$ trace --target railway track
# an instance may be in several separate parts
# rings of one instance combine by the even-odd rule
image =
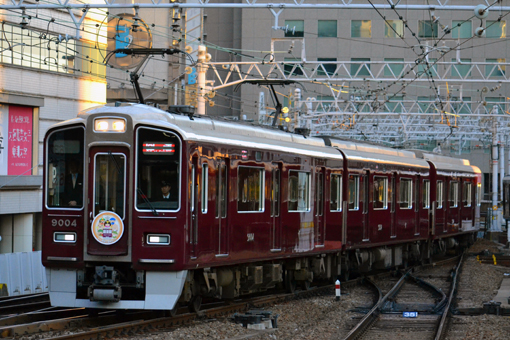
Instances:
[[[35,294],[31,294],[16,296],[0,297],[0,315],[9,315],[15,313],[20,313],[33,311],[51,307],[48,293],[39,293]]]
[[[390,286],[387,281],[379,283],[368,281],[379,294],[377,302],[373,307],[361,320],[357,325],[352,328],[345,338],[346,340],[359,339],[420,339],[442,339],[445,332],[457,281],[458,271],[461,265],[462,257],[455,267],[455,271],[451,271],[451,264],[445,261],[429,266],[408,270],[394,284],[394,279]],[[420,275],[412,275],[413,271]],[[449,291],[448,296],[443,292]]]

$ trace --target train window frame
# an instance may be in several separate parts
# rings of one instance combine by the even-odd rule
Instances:
[[[423,186],[422,193],[422,208],[425,209],[430,209],[430,180],[426,179],[425,178],[422,182]]]
[[[226,218],[227,214],[227,196],[228,180],[227,159],[222,159],[223,161],[218,161],[216,180],[216,187],[215,185],[216,193],[215,216],[216,219],[222,218]],[[222,175],[223,171],[225,173]]]
[[[239,165],[237,168],[237,183],[238,187],[237,204],[237,213],[259,213],[264,212],[265,208],[265,201],[264,197],[265,191],[265,168],[262,166],[255,166]],[[252,169],[258,171],[259,177],[257,181],[252,182],[258,184],[258,193],[255,189],[255,196],[253,196],[258,198],[253,202],[256,202],[251,209],[245,210],[240,209],[240,203],[244,204],[245,202],[241,202],[242,194],[244,194],[244,197],[251,196],[251,190],[247,193],[243,192],[249,188],[244,184],[241,186],[241,169]],[[250,179],[249,175],[246,179]]]
[[[413,208],[413,179],[411,178],[400,178],[399,181],[399,193],[397,203],[398,204],[400,209],[404,210],[408,210]],[[404,195],[406,199],[404,202],[402,199]],[[404,186],[403,183],[407,183]],[[407,192],[403,192],[404,189]],[[402,204],[407,204],[405,205]]]
[[[92,209],[93,218],[104,211],[112,211],[121,217],[122,220],[124,220],[126,215],[127,193],[126,194],[127,178],[127,157],[125,153],[121,152],[109,152],[111,153],[101,151],[94,154],[93,180],[92,197],[93,200]],[[116,156],[121,156],[125,159],[123,161],[124,165],[122,189],[123,189],[123,195],[122,214],[116,211],[111,209],[101,210],[96,211],[96,181],[97,167],[98,163],[97,160],[98,156],[105,156],[109,157]]]
[[[472,183],[468,181],[464,181],[463,184],[462,198],[463,206],[466,207],[471,207],[472,205]]]
[[[388,208],[388,177],[384,176],[374,176],[373,181],[373,210],[387,210]],[[378,189],[381,188],[381,184],[380,181],[382,180],[382,193],[384,197],[383,196],[381,201],[379,198],[380,198],[381,190]],[[376,207],[376,203],[381,203],[382,205]],[[378,186],[376,190],[376,182]],[[375,193],[377,189],[378,193]]]
[[[330,184],[330,212],[341,212],[343,203],[342,198],[342,191],[343,185],[342,181],[343,177],[342,173],[332,173],[330,179],[331,177]],[[335,188],[334,187],[335,182],[333,179],[334,177],[337,178]],[[336,195],[334,195],[334,192],[336,192]],[[335,202],[337,203],[332,203]]]
[[[81,157],[83,181],[86,179],[85,174],[85,140],[86,130],[83,125],[76,125],[60,129],[55,130],[48,134],[45,144],[45,155],[46,153],[45,159],[45,171],[46,175],[45,182],[45,187],[44,200],[45,208],[49,210],[64,210],[79,211],[84,209],[85,205],[85,188],[83,188],[82,193],[82,206],[74,208],[70,206],[52,206],[48,205],[48,196],[51,190],[49,184],[50,175],[54,173],[53,171],[50,172],[47,167],[50,165],[49,159],[50,155],[49,145],[50,147],[50,140],[53,135],[57,133],[75,129],[78,130],[82,130],[83,134],[81,149]],[[64,175],[64,182],[65,180],[65,173]]]
[[[309,212],[311,208],[311,200],[310,196],[311,192],[310,187],[311,183],[310,176],[311,176],[310,172],[304,171],[293,170],[289,170],[288,183],[288,195],[287,200],[288,212]],[[304,177],[305,183],[302,189],[300,191],[299,185],[299,181],[302,180],[301,175],[303,174],[306,176]],[[297,188],[292,187],[295,181],[290,178],[297,178]],[[294,210],[291,206],[291,202],[296,202],[296,207]],[[303,203],[304,201],[304,209],[302,206],[300,209],[300,202]],[[297,173],[297,176],[292,176],[293,173]],[[296,194],[294,198],[294,193]]]
[[[155,210],[158,212],[178,212],[181,208],[181,198],[183,190],[182,177],[182,152],[183,142],[180,136],[176,133],[172,131],[164,129],[151,127],[151,126],[142,125],[137,127],[135,132],[136,136],[135,149],[135,182],[134,199],[133,204],[136,212],[143,213],[152,212]],[[180,147],[174,150],[179,153],[177,160],[176,170],[178,174],[176,182],[178,184],[178,188],[176,196],[177,198],[177,207],[174,209],[164,209],[160,207],[155,207],[152,210],[150,206],[147,209],[138,207],[138,201],[137,199],[140,193],[135,189],[139,187],[139,178],[140,156],[140,131],[147,130],[154,132],[160,132],[164,134],[169,134],[177,138]],[[145,196],[150,193],[144,192]]]
[[[348,210],[351,211],[359,211],[360,207],[360,198],[359,200],[360,192],[360,175],[349,175],[348,182]],[[354,195],[354,200],[351,201],[351,180],[354,185],[353,188]],[[352,208],[351,206],[352,203]]]
[[[202,214],[207,214],[208,210],[208,193],[209,179],[208,181],[209,173],[209,166],[207,163],[203,163],[202,166],[202,170],[201,201],[201,210]]]
[[[459,182],[457,181],[451,181],[449,182],[448,199],[448,204],[449,208],[458,208],[459,204],[458,205],[459,194],[458,196],[459,186]],[[453,194],[453,197],[450,196]]]
[[[436,201],[437,205],[436,209],[442,209],[444,205],[444,181],[442,180],[437,180],[436,187]]]

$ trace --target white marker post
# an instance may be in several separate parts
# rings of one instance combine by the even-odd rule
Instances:
[[[340,300],[341,292],[341,285],[340,280],[336,280],[335,285],[336,301]]]

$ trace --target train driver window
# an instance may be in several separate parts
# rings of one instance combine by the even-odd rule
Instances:
[[[290,170],[289,172],[288,203],[288,211],[310,211],[310,173]]]
[[[471,207],[472,201],[472,183],[470,182],[464,182],[463,185],[463,194],[462,198],[463,204],[465,207]]]
[[[238,169],[238,212],[260,212],[264,211],[264,168],[255,167],[239,166]]]
[[[429,209],[430,207],[430,181],[428,180],[423,180],[422,197],[422,205],[423,209]]]
[[[355,175],[351,175],[350,174],[348,184],[349,182],[349,210],[359,210],[359,176]]]
[[[379,177],[375,176],[373,182],[374,188],[373,195],[373,199],[374,209],[382,210],[388,208],[388,177]]]
[[[47,154],[46,185],[46,203],[49,208],[59,208],[80,209],[83,207],[84,185],[83,177],[84,171],[84,127],[78,127],[53,132],[48,138]]]
[[[181,148],[181,143],[179,137],[173,133],[157,129],[139,128],[137,132],[137,167],[136,171],[137,175],[136,190],[136,208],[143,211],[174,210],[179,210],[179,199],[181,190],[180,167],[181,162],[180,158]]]
[[[451,181],[450,184],[449,189],[449,193],[448,197],[449,205],[450,208],[454,208],[458,207],[458,182],[454,181]]]
[[[437,202],[437,209],[441,209],[443,208],[444,194],[444,185],[443,181],[438,181],[437,182],[436,200]]]
[[[330,202],[330,211],[342,211],[342,175],[338,174],[331,174],[331,188],[330,195],[331,193]]]
[[[412,189],[412,179],[402,178],[400,181],[399,195],[398,199],[398,203],[401,209],[411,209],[412,207],[413,190]]]

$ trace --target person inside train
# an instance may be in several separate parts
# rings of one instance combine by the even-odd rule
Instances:
[[[65,178],[65,182],[64,195],[63,202],[64,206],[75,207],[81,207],[83,204],[83,176],[81,167],[79,161],[75,159],[71,159],[68,164],[67,171]]]
[[[169,182],[167,181],[162,181],[161,184],[162,200],[167,201],[171,200],[170,199],[170,193],[171,187]]]

